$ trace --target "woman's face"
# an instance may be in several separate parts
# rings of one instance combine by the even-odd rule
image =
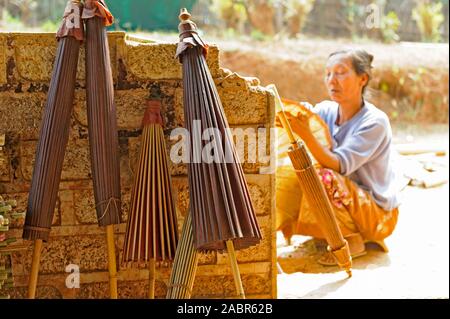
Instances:
[[[358,75],[353,68],[351,58],[343,54],[338,54],[329,58],[326,67],[326,74],[325,81],[330,98],[341,105],[350,102],[361,101],[362,97],[362,89],[368,80],[367,74]]]

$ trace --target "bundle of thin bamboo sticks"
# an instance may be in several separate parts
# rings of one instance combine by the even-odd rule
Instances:
[[[191,298],[198,262],[199,254],[194,246],[194,238],[193,234],[191,213],[189,212],[185,219],[176,252],[167,292],[166,297],[168,299],[187,299]]]

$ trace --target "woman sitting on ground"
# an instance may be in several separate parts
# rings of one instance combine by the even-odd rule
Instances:
[[[386,250],[383,240],[392,233],[397,223],[399,202],[395,171],[393,167],[392,142],[392,135],[390,123],[386,114],[364,99],[364,92],[370,80],[373,56],[362,50],[344,50],[332,53],[328,58],[325,81],[331,101],[324,101],[310,109],[321,117],[328,126],[333,140],[332,150],[322,146],[312,134],[306,117],[300,113],[296,117],[287,111],[286,115],[294,132],[299,135],[317,161],[323,168],[318,171],[332,204],[339,226],[344,236],[348,241],[353,257],[365,254],[364,241],[376,241]],[[307,203],[303,200],[296,231],[303,235],[324,238],[320,229]],[[321,264],[334,264],[333,260],[322,260]],[[279,118],[277,116],[277,126],[281,126]]]

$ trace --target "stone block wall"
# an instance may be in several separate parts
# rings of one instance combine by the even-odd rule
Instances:
[[[84,48],[80,53],[69,141],[66,151],[58,197],[50,240],[43,245],[37,294],[37,298],[109,298],[105,229],[97,226],[90,167],[84,77]],[[6,141],[3,153],[5,160],[0,167],[0,194],[6,199],[17,199],[19,209],[25,209],[30,185],[37,142],[57,45],[54,34],[0,33],[0,134],[5,134]],[[168,152],[173,142],[168,138],[172,129],[184,126],[181,65],[174,57],[177,39],[170,45],[127,36],[121,32],[110,32],[109,42],[115,89],[119,132],[121,183],[124,221],[127,217],[131,189],[138,156],[141,131],[140,126],[149,89],[156,85],[161,89]],[[249,298],[276,298],[275,187],[275,174],[260,173],[265,164],[243,163],[244,170],[263,235],[263,241],[257,246],[238,252],[237,257],[245,291]],[[230,126],[236,128],[271,128],[274,121],[274,97],[260,86],[258,79],[242,77],[219,67],[218,47],[212,46],[208,55],[208,64],[218,89]],[[227,254],[213,252],[201,255],[192,298],[234,298],[235,290]],[[32,254],[32,243],[19,241],[23,248],[11,254],[16,287],[7,291],[13,299],[25,297]],[[119,298],[146,298],[148,270],[125,267],[119,265]],[[180,230],[189,206],[187,170],[185,165],[171,165]],[[157,268],[156,297],[164,299],[170,274],[170,267]],[[66,287],[66,267],[71,263],[79,266],[81,283],[80,288],[70,289]],[[121,259],[125,228],[125,223],[115,226],[117,261]],[[9,236],[21,238],[22,229],[11,229]]]

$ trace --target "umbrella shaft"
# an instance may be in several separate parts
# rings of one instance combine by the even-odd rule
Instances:
[[[149,290],[148,295],[149,299],[154,299],[155,297],[155,259],[153,258],[152,257],[149,261]]]
[[[42,245],[42,239],[37,239],[34,243],[34,249],[32,263],[31,273],[30,273],[28,289],[28,299],[34,299],[35,297],[37,284],[39,268],[40,261],[40,257]]]
[[[287,134],[291,143],[296,145],[297,140],[294,135],[293,131],[286,117],[283,106],[283,103],[277,90],[275,86],[276,85],[269,85],[270,89],[275,93],[275,102],[277,106],[282,110],[279,114],[278,112],[281,123]]]
[[[231,240],[227,240],[229,241],[226,241],[227,249],[229,257],[233,275],[237,294],[239,298],[244,299],[245,299],[245,295],[242,283],[235,253],[235,251],[233,243]]]
[[[116,299],[118,298],[117,287],[117,277],[116,258],[115,253],[114,232],[113,225],[110,225],[106,226],[107,243],[108,255],[108,264],[110,279],[110,295],[111,299]]]

